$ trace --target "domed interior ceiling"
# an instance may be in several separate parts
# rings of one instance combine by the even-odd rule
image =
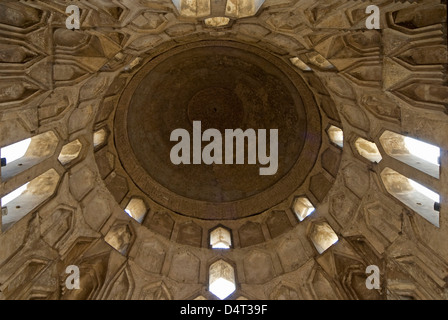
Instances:
[[[380,29],[367,29],[367,1],[250,0],[145,1],[123,0],[75,1],[80,10],[80,30],[67,30],[67,1],[1,1],[0,6],[0,147],[7,164],[1,167],[0,299],[219,299],[208,282],[217,277],[217,270],[233,275],[236,289],[226,299],[447,299],[448,255],[446,219],[448,123],[446,4],[442,1],[409,2],[375,1],[380,11]],[[169,154],[176,142],[169,140],[174,129],[185,129],[194,137],[193,123],[200,120],[202,132],[213,127],[225,135],[225,129],[278,129],[278,170],[272,175],[259,175],[260,164],[216,164],[173,164]],[[404,137],[415,138],[440,148],[440,163],[433,164],[409,154]],[[6,147],[31,137],[27,152],[16,160],[9,162]],[[81,291],[66,286],[70,266],[79,267]],[[227,234],[228,249],[216,249],[213,244],[215,231]],[[369,289],[366,280],[373,265],[379,270],[379,287]],[[438,201],[423,195],[414,187],[413,180],[438,194]],[[27,183],[26,191],[6,204],[6,196]]]
[[[299,187],[314,164],[319,149],[321,129],[318,108],[309,89],[301,78],[289,69],[289,65],[265,51],[233,41],[199,41],[176,47],[151,60],[133,77],[121,97],[115,118],[114,129],[116,136],[125,137],[115,144],[123,166],[136,185],[152,199],[175,211],[205,219],[226,219],[257,214],[283,201],[284,195],[292,193]],[[175,165],[170,158],[171,150],[175,144],[170,139],[171,132],[179,128],[186,129],[193,140],[193,121],[201,121],[201,133],[209,129],[218,129],[224,138],[226,129],[254,129],[279,130],[277,171],[272,175],[259,175],[260,165],[248,163],[248,151],[245,147],[245,164],[188,164]],[[269,136],[266,136],[266,150],[271,151]]]
[[[281,74],[276,77],[263,70],[267,60],[257,61],[258,56],[248,54],[243,51],[211,43],[210,47],[188,50],[171,58],[162,65],[149,72],[142,70],[145,77],[133,91],[127,118],[127,129],[131,147],[141,166],[164,186],[185,197],[211,202],[229,202],[248,197],[263,191],[285,175],[297,160],[305,141],[306,125],[306,114],[298,92],[287,79],[281,79]],[[257,166],[236,166],[229,164],[210,166],[204,165],[178,167],[170,161],[171,141],[167,138],[177,128],[186,128],[193,138],[193,121],[201,121],[202,131],[215,128],[225,135],[225,129],[241,128],[245,131],[253,128],[280,129],[279,144],[280,170],[273,176],[259,176]],[[269,118],[262,114],[273,114]],[[268,65],[272,70],[276,65]]]

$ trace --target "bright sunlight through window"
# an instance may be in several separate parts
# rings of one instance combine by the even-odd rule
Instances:
[[[25,191],[27,190],[28,183],[24,185],[13,191],[2,198],[2,206],[4,206],[18,197]]]
[[[414,189],[435,202],[440,202],[440,198],[439,194],[436,193],[420,184],[416,182],[411,179],[409,179],[409,182]]]
[[[344,137],[342,129],[339,128],[335,126],[331,125],[327,132],[331,141],[335,144],[342,148],[343,146]]]
[[[440,148],[424,142],[408,137],[404,139],[406,147],[410,153],[418,157],[431,163],[439,165]]]
[[[210,233],[210,244],[213,249],[229,249],[231,245],[231,236],[229,231],[221,227],[219,227],[215,229]]]
[[[222,300],[226,298],[230,295],[236,290],[234,269],[231,265],[223,260],[218,260],[210,266],[209,273],[209,291]]]
[[[8,163],[10,163],[24,156],[29,147],[31,142],[31,138],[29,138],[13,144],[3,148],[1,148],[1,157],[6,158]]]

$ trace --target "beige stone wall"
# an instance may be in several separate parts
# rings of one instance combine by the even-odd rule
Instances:
[[[446,282],[448,274],[448,201],[448,155],[446,6],[439,1],[429,0],[420,3],[376,1],[381,10],[381,30],[366,30],[366,3],[362,1],[266,0],[256,15],[245,17],[243,1],[231,1],[235,7],[228,12],[229,25],[215,27],[204,22],[205,18],[225,15],[224,1],[213,1],[211,8],[182,9],[183,17],[171,1],[98,0],[76,1],[81,10],[81,30],[71,31],[65,27],[67,1],[0,1],[0,147],[52,130],[59,142],[54,154],[0,182],[0,197],[53,168],[60,178],[53,193],[12,226],[0,233],[0,299],[174,299],[215,298],[208,290],[208,267],[221,258],[235,267],[237,290],[230,298],[271,299],[447,299]],[[121,138],[114,135],[114,118],[120,95],[135,73],[151,59],[171,48],[202,40],[233,41],[269,52],[288,64],[308,84],[321,113],[322,139],[318,159],[303,184],[293,194],[285,194],[282,202],[257,215],[233,220],[203,220],[178,214],[153,201],[136,186],[123,167],[115,147]],[[439,227],[435,226],[388,193],[380,174],[386,168],[391,168],[436,190],[442,196]],[[442,148],[440,175],[438,179],[401,162],[385,153],[379,139],[385,130],[413,136]],[[226,251],[209,249],[209,231],[221,224],[232,231],[233,248]],[[324,222],[337,234],[339,241],[320,255],[314,245],[315,233]],[[375,143],[382,155],[381,163],[373,163],[359,154],[355,144],[359,137]],[[132,197],[142,199],[148,210],[141,224],[123,212]],[[295,198],[307,196],[316,208],[314,213],[301,222],[293,212]],[[68,290],[64,285],[67,265],[80,266],[82,290]],[[381,290],[367,290],[365,268],[377,264],[381,273]],[[331,124],[344,129],[344,149],[331,143],[326,131]],[[94,133],[102,129],[105,139],[94,146]],[[74,140],[83,147],[67,151]],[[310,71],[300,70],[304,62]],[[71,151],[76,155],[63,161]]]

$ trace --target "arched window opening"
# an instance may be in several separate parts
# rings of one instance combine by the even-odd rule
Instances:
[[[379,163],[382,159],[381,153],[380,152],[377,146],[374,142],[369,141],[362,138],[358,138],[355,143],[355,145],[356,149],[361,156],[370,161],[375,163]]]
[[[141,224],[147,212],[147,208],[143,200],[138,198],[132,198],[125,209],[125,212],[131,217],[135,220]]]
[[[308,216],[312,214],[315,210],[315,208],[309,200],[309,199],[305,197],[296,198],[293,204],[293,210],[296,215],[300,221],[302,221]]]
[[[303,71],[312,71],[312,69],[298,57],[292,57],[294,58],[290,58],[291,63],[295,66]]]
[[[219,260],[210,265],[209,271],[209,291],[222,300],[226,299],[230,295],[236,290],[235,277],[235,272],[233,266],[223,260]]]
[[[210,244],[211,248],[216,249],[227,249],[231,248],[232,243],[231,242],[231,235],[230,231],[222,227],[218,227],[211,231],[210,236]]]
[[[381,144],[388,155],[419,170],[436,178],[439,179],[440,167],[439,161],[440,155],[440,148],[425,142],[409,137],[389,131],[385,131],[380,138]]]
[[[338,237],[334,231],[327,222],[320,222],[322,223],[317,223],[313,225],[311,233],[310,238],[319,254],[321,254],[324,252],[338,241]]]
[[[329,137],[331,142],[342,148],[343,146],[344,139],[343,130],[335,126],[331,125],[327,131],[327,133]]]
[[[82,149],[82,144],[78,139],[76,140],[71,142],[63,146],[61,151],[58,157],[59,162],[63,165],[66,165],[70,163],[74,160],[77,159]]]
[[[96,148],[102,146],[106,141],[108,135],[107,131],[103,128],[94,132],[93,141],[94,148]]]
[[[1,198],[2,212],[2,231],[4,232],[10,228],[21,219],[52,196],[55,191],[60,178],[59,174],[53,169],[51,169],[24,185],[20,187]]]
[[[439,212],[436,210],[437,206],[440,202],[440,195],[415,181],[389,168],[385,168],[381,174],[382,181],[386,189],[390,194],[424,218],[435,226],[439,228]]]

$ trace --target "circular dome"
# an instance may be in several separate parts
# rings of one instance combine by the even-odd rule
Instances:
[[[116,145],[123,166],[136,185],[152,199],[176,212],[204,219],[232,219],[259,213],[277,204],[301,185],[314,164],[319,151],[321,126],[318,110],[311,93],[301,78],[279,59],[258,48],[229,41],[202,41],[174,48],[152,59],[135,75],[126,88],[118,105],[115,122],[115,134],[119,141]],[[173,164],[170,158],[170,151],[178,143],[170,140],[171,133],[178,128],[188,131],[192,141],[194,134],[193,121],[200,121],[202,132],[208,129],[218,129],[224,138],[226,129],[258,130],[264,128],[267,132],[267,156],[270,149],[269,129],[278,129],[278,171],[273,175],[260,175],[259,169],[269,165],[248,164],[246,143],[245,150],[245,164]],[[202,142],[203,149],[209,142]]]

